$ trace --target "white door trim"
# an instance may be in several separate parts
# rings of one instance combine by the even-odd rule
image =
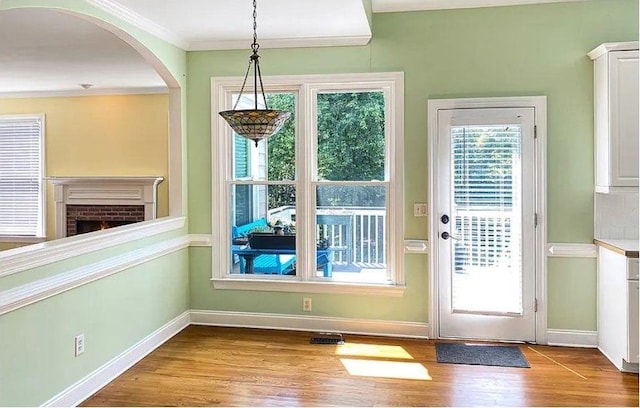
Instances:
[[[537,227],[535,233],[536,248],[534,257],[536,264],[535,286],[537,303],[536,324],[536,344],[547,344],[547,310],[546,221],[546,96],[531,96],[527,97],[468,98],[460,99],[440,99],[428,100],[428,161],[429,181],[428,192],[429,212],[428,216],[429,234],[429,251],[430,255],[429,266],[429,324],[431,331],[431,338],[438,338],[439,329],[438,310],[439,301],[438,294],[438,274],[436,273],[438,265],[438,238],[437,201],[438,203],[437,188],[438,173],[437,158],[438,151],[437,138],[438,134],[437,111],[443,109],[488,108],[520,108],[533,107],[535,111],[534,125],[536,126],[535,164],[536,168],[535,182],[536,196],[535,210],[537,214]]]

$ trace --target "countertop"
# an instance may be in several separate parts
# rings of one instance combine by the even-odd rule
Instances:
[[[639,258],[640,248],[640,241],[638,240],[607,239],[603,238],[597,238],[593,240],[595,244],[603,247],[631,258]]]

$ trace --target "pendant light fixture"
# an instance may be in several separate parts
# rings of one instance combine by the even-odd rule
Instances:
[[[249,63],[240,92],[232,110],[223,111],[219,113],[237,134],[243,137],[254,141],[257,147],[259,141],[267,138],[276,133],[290,116],[290,112],[269,109],[264,91],[259,64],[259,54],[258,56],[259,45],[257,42],[257,9],[256,0],[253,0],[253,42],[251,45],[252,55],[250,56]],[[235,110],[241,99],[247,79],[253,66],[254,98],[254,109],[243,109]],[[258,85],[259,85],[265,108],[263,109],[258,109]]]

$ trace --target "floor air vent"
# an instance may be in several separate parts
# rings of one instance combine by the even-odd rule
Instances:
[[[344,340],[343,335],[339,333],[316,333],[311,337],[310,342],[312,344],[323,344],[344,345]]]

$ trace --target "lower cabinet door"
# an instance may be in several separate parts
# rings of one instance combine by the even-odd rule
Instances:
[[[628,283],[628,297],[627,295],[629,312],[628,317],[628,349],[627,354],[629,363],[638,363],[639,361],[640,348],[639,343],[639,281],[635,280],[636,281],[629,280]]]

